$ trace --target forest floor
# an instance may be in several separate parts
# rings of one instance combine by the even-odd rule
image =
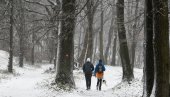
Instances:
[[[16,64],[14,67],[14,73],[12,74],[7,73],[6,67],[7,62],[4,60],[7,60],[7,56],[5,59],[4,55],[2,59],[1,57],[0,60],[0,97],[141,97],[142,93],[142,89],[143,85],[141,81],[142,77],[142,69],[135,69],[134,71],[135,77],[134,81],[133,81],[129,84],[125,82],[121,83],[122,73],[122,69],[123,68],[119,67],[106,66],[106,70],[104,78],[106,80],[106,84],[102,84],[102,90],[97,92],[96,88],[96,84],[97,80],[93,75],[92,80],[91,90],[86,91],[85,79],[82,70],[74,70],[74,76],[76,87],[77,88],[70,91],[67,91],[61,90],[50,84],[54,81],[55,76],[54,72],[49,69],[53,67],[53,65],[51,64],[46,64],[33,66],[25,64],[24,68],[19,68]],[[0,58],[3,54],[0,51]]]

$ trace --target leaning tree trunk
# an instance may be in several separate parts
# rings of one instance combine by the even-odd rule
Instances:
[[[169,32],[168,15],[168,0],[153,0],[154,14],[153,21],[154,19],[154,45],[155,63],[155,82],[154,80],[155,87],[154,91],[155,93],[155,97],[169,97]]]
[[[13,0],[10,0],[10,42],[9,55],[9,59],[8,70],[11,74],[13,71],[13,27],[14,23],[13,14],[14,14],[13,11],[14,13],[13,9],[14,5],[13,2],[14,4]]]
[[[120,50],[120,54],[123,70],[123,76],[122,80],[125,81],[132,81],[132,80],[134,77],[133,72],[133,68],[131,68],[130,59],[129,60],[129,55],[127,43],[126,34],[124,23],[124,0],[118,0],[117,3],[117,20],[118,34],[119,40]]]
[[[55,82],[62,88],[64,88],[64,86],[69,86],[69,88],[73,88],[75,87],[75,83],[73,77],[73,72],[74,54],[74,38],[73,40],[75,25],[75,6],[76,8],[75,4],[75,0],[63,0],[62,3],[62,12],[63,20],[61,22],[61,32],[59,36],[59,53],[57,71]]]
[[[152,5],[152,1],[150,0],[145,0],[145,23],[144,30],[145,28],[144,37],[145,37],[144,42],[144,84],[143,93],[143,97],[150,97],[152,91],[154,80],[154,61],[153,46],[153,18],[152,9],[153,9]]]

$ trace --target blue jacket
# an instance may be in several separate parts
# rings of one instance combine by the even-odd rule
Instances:
[[[97,73],[99,69],[99,65],[102,64],[102,71],[105,71],[106,70],[104,64],[101,62],[97,63],[97,64],[95,68],[95,75]]]

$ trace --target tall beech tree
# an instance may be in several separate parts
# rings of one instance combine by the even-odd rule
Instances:
[[[57,72],[55,82],[59,85],[63,86],[66,85],[70,87],[70,88],[74,88],[75,86],[74,80],[73,77],[73,71],[74,53],[74,40],[73,35],[74,37],[75,22],[75,18],[76,0],[63,0],[62,3],[62,16],[61,27],[61,31],[59,35],[59,54],[58,61]]]
[[[145,73],[144,79],[145,77],[144,92],[143,97],[150,97],[150,95],[154,96],[155,97],[169,97],[169,33],[168,14],[168,0],[156,0],[158,1],[153,0],[151,1],[145,1],[145,13],[146,11],[145,18],[145,38],[146,36],[145,62],[144,75]],[[153,71],[154,73],[154,78],[153,75]],[[151,93],[152,90],[152,95]],[[152,44],[153,42],[153,46]]]
[[[130,63],[130,61],[128,49],[126,36],[126,32],[124,24],[124,0],[118,0],[116,5],[117,7],[117,19],[118,35],[119,41],[120,51],[120,55],[122,64],[123,72],[123,76],[122,80],[124,81],[128,81],[128,82],[132,81],[132,80],[134,77],[133,72],[133,68],[130,67],[132,67]]]
[[[169,97],[169,31],[168,14],[168,0],[153,0],[153,8],[154,12],[153,21],[154,21],[153,26],[153,31],[154,39],[153,37],[155,60],[154,59],[155,64],[155,76],[154,81],[155,86],[153,90],[154,94],[155,97]]]
[[[154,61],[153,46],[153,20],[152,5],[152,1],[150,0],[145,0],[145,19],[144,34],[144,39],[145,37],[144,42],[144,80],[145,78],[144,83],[143,96],[146,97],[150,97],[152,91],[154,79]]]

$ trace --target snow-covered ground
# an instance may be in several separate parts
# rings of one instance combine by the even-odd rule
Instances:
[[[0,97],[140,97],[142,94],[142,84],[141,80],[142,76],[142,70],[140,69],[134,69],[135,79],[130,85],[126,83],[121,83],[122,73],[122,69],[123,68],[119,67],[106,66],[106,71],[104,77],[105,81],[106,79],[106,84],[102,84],[102,91],[97,91],[96,88],[96,84],[97,80],[93,75],[92,80],[91,90],[86,91],[85,79],[82,70],[74,70],[74,75],[76,87],[77,88],[71,91],[67,91],[59,90],[53,86],[51,84],[55,77],[55,73],[49,72],[48,71],[50,67],[54,67],[50,64],[43,64],[40,66],[33,66],[27,65],[26,64],[24,68],[19,68],[19,67],[15,65],[14,67],[15,71],[14,74],[10,74],[6,72],[7,63],[8,57],[7,53],[0,51]],[[1,58],[3,57],[4,59]]]

